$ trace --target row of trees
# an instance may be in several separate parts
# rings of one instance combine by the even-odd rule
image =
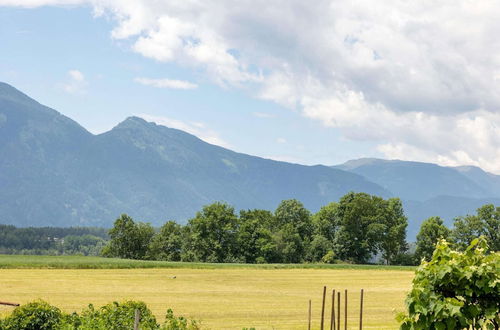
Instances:
[[[424,221],[421,225],[416,242],[415,260],[420,261],[421,259],[430,260],[434,251],[436,244],[440,239],[444,239],[451,243],[457,249],[463,251],[477,237],[483,236],[492,251],[500,251],[500,207],[496,207],[490,203],[481,207],[477,210],[477,214],[458,217],[454,219],[452,230],[445,226],[443,220],[439,217],[432,217]]]
[[[321,208],[316,214],[312,214],[298,200],[283,200],[274,212],[256,209],[252,210],[243,210],[236,214],[234,208],[224,203],[217,202],[206,206],[183,226],[172,221],[167,222],[156,232],[151,225],[135,221],[125,214],[118,218],[109,233],[111,240],[103,251],[103,255],[137,259],[146,259],[180,261],[225,262],[266,263],[332,262],[342,260],[357,263],[366,263],[375,255],[379,255],[386,264],[398,263],[408,247],[406,240],[407,219],[404,214],[401,201],[396,198],[387,199],[362,193],[351,192],[342,197],[339,201],[331,203]]]
[[[2,254],[67,255],[77,254],[84,255],[99,255],[108,240],[108,230],[104,228],[88,227],[71,227],[67,228],[53,227],[38,227],[18,228],[11,225],[0,225],[0,254]]]
[[[355,263],[367,263],[376,257],[387,264],[417,264],[423,259],[430,260],[436,244],[442,238],[448,240],[457,250],[462,250],[478,237],[483,235],[493,251],[500,251],[500,208],[489,204],[478,209],[476,215],[469,215],[456,218],[452,229],[447,228],[439,217],[431,217],[422,223],[414,249],[409,249],[406,239],[407,218],[405,217],[401,201],[397,198],[385,199],[363,193],[350,192],[337,201],[323,207],[313,215],[297,200],[283,200],[274,212],[259,209],[243,210],[236,214],[234,208],[227,204],[218,202],[206,206],[183,226],[170,220],[157,230],[147,223],[137,222],[125,214],[118,218],[109,233],[111,240],[103,251],[104,255],[124,258],[179,261],[266,263],[333,262],[340,260]]]

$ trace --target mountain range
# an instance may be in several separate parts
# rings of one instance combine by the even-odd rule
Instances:
[[[159,225],[170,219],[185,222],[206,204],[216,201],[226,201],[237,209],[258,208],[274,210],[282,199],[296,198],[313,212],[350,191],[364,192],[385,197],[401,197],[409,220],[408,237],[413,239],[421,221],[431,215],[440,215],[449,223],[453,217],[474,212],[476,208],[486,203],[500,204],[500,177],[476,167],[444,167],[433,164],[393,160],[367,159],[352,160],[337,166],[308,166],[271,160],[239,153],[207,143],[183,131],[150,123],[138,117],[129,117],[108,132],[94,135],[74,121],[54,110],[42,105],[8,84],[0,83],[0,223],[22,226],[110,226],[119,214],[126,213],[137,219]]]

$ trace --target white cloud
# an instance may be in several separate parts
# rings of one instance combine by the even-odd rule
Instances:
[[[222,139],[217,132],[211,129],[207,128],[204,123],[196,122],[187,122],[183,121],[162,116],[155,116],[147,114],[138,114],[137,116],[142,118],[147,121],[151,122],[155,122],[156,124],[166,126],[166,127],[179,129],[194,135],[206,142],[212,144],[220,146],[226,148],[231,148],[230,144]]]
[[[73,70],[69,70],[67,74],[69,78],[67,82],[61,84],[62,89],[68,93],[73,94],[84,94],[86,91],[87,84],[88,84],[83,73],[78,70],[74,69]]]
[[[244,88],[254,96],[276,102],[328,126],[341,130],[346,138],[356,140],[377,140],[379,145],[378,149],[387,156],[408,159],[437,161],[442,164],[475,164],[500,173],[500,142],[498,138],[500,103],[500,41],[497,37],[500,26],[500,7],[496,0],[416,1],[389,0],[375,3],[369,0],[339,1],[322,0],[305,2],[300,0],[246,0],[238,1],[224,0],[213,2],[176,0],[168,1],[152,1],[88,0],[95,13],[111,17],[116,24],[112,32],[112,38],[131,40],[135,52],[161,62],[173,62],[205,72],[207,77],[221,86]],[[32,0],[0,0],[0,4],[30,6],[49,4],[74,4],[80,1]]]
[[[144,85],[151,86],[159,88],[180,89],[188,90],[191,89],[195,89],[198,87],[196,84],[186,81],[179,80],[163,79],[153,79],[147,78],[139,77],[134,80],[139,83]]]

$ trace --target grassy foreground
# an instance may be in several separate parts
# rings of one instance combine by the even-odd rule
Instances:
[[[409,289],[414,274],[413,270],[393,269],[388,267],[354,268],[342,268],[337,264],[326,269],[294,268],[298,265],[285,265],[281,268],[275,269],[260,266],[157,263],[167,268],[101,269],[49,269],[42,261],[58,262],[73,267],[81,262],[83,258],[23,257],[18,260],[19,267],[32,267],[15,269],[13,260],[2,255],[0,263],[4,269],[0,269],[0,300],[24,303],[40,297],[68,312],[81,310],[89,303],[99,306],[117,300],[133,299],[145,301],[161,322],[168,307],[178,314],[201,320],[205,329],[241,329],[246,326],[258,329],[306,329],[308,300],[312,298],[314,329],[319,329],[322,288],[326,284],[331,299],[331,289],[349,290],[349,329],[358,328],[359,290],[365,288],[364,329],[397,329],[397,324],[394,320],[394,310],[403,310],[404,297]],[[124,261],[136,267],[135,262],[104,259],[115,266]],[[101,268],[105,268],[101,258],[90,258]],[[2,306],[0,314],[11,311],[12,307]],[[329,298],[326,308],[329,316],[331,302]],[[61,265],[56,263],[49,267]]]

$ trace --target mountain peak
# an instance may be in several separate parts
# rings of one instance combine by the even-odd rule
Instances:
[[[148,122],[142,118],[135,116],[131,116],[129,117],[128,117],[113,128],[113,130],[120,129],[139,129],[137,128],[146,129],[150,128],[153,126],[157,126],[153,123]]]
[[[332,167],[340,168],[346,170],[351,170],[357,168],[361,166],[373,164],[378,163],[383,163],[392,162],[392,160],[386,160],[378,158],[358,158],[360,159],[356,159],[350,160],[342,164],[334,166]]]
[[[4,82],[0,82],[0,100],[10,101],[13,102],[27,104],[39,104],[39,103],[14,87]]]

